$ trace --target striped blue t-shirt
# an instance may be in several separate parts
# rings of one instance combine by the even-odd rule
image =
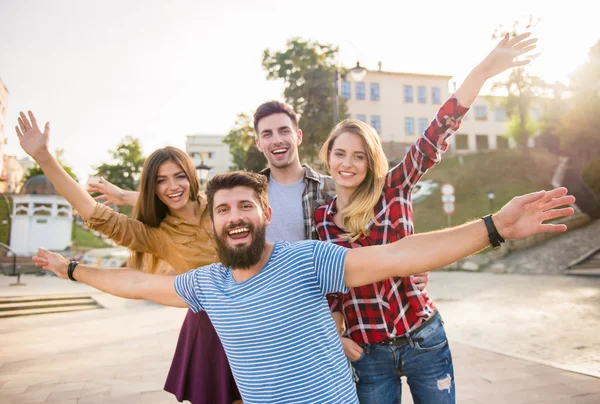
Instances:
[[[351,374],[324,295],[335,292],[347,292],[344,282],[344,263],[347,249],[334,244],[317,241],[302,241],[297,243],[279,242],[275,244],[268,262],[258,274],[243,282],[235,282],[230,269],[219,263],[206,266],[176,277],[175,290],[194,312],[206,311],[219,335],[229,360],[231,368],[245,404],[258,403],[358,403]]]

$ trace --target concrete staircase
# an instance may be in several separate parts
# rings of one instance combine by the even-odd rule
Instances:
[[[86,295],[42,295],[40,296],[22,296],[0,297],[0,318],[56,313],[90,310],[103,308],[94,299]]]
[[[582,256],[570,263],[565,273],[571,275],[600,275],[600,246],[589,251]]]

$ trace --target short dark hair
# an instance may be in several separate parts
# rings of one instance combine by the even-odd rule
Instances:
[[[258,130],[258,124],[261,119],[274,114],[283,113],[287,115],[291,120],[296,129],[298,129],[298,116],[289,105],[279,101],[269,101],[264,103],[258,107],[254,114],[254,129],[257,136],[259,135]]]
[[[264,212],[268,207],[268,183],[266,175],[245,171],[234,171],[215,175],[208,183],[206,193],[208,201],[208,207],[211,219],[213,218],[214,196],[218,190],[231,189],[238,186],[245,186],[253,189]]]

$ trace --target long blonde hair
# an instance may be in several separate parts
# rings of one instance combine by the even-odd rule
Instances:
[[[361,137],[366,150],[368,171],[365,178],[352,195],[347,206],[340,212],[344,228],[349,232],[343,235],[353,241],[360,237],[369,235],[368,224],[372,221],[377,225],[374,209],[381,196],[388,171],[388,162],[383,150],[379,137],[375,129],[364,122],[354,119],[346,119],[334,127],[320,150],[320,157],[329,172],[331,172],[329,161],[331,151],[337,138],[344,133],[352,133]]]

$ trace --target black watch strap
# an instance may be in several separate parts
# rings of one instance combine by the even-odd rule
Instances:
[[[78,262],[76,261],[70,261],[68,265],[68,275],[69,279],[73,281],[78,281],[73,277],[73,273],[75,269],[75,268],[78,264]]]
[[[499,234],[497,230],[490,214],[482,218],[486,226],[488,233],[488,237],[490,242],[494,249],[500,248],[501,244],[505,242],[505,239]]]

